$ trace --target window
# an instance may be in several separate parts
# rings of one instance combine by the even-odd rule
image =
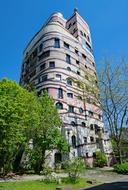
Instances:
[[[69,67],[66,68],[68,69],[66,70],[71,71],[71,68]]]
[[[80,29],[80,35],[83,36],[83,33]]]
[[[51,68],[55,68],[55,62],[49,62],[49,67]]]
[[[63,90],[64,89],[60,88],[58,90],[58,98],[63,98]]]
[[[90,130],[93,130],[94,128],[92,123],[90,126]]]
[[[76,138],[74,134],[71,138],[72,142],[72,147],[75,148],[76,148]]]
[[[44,52],[39,56],[39,61],[42,60],[42,59],[50,56],[50,51],[49,50]]]
[[[95,129],[95,133],[98,134],[100,131],[101,133],[101,128],[96,124],[94,125]]]
[[[83,137],[84,143],[87,144],[87,137]]]
[[[69,44],[65,42],[64,43],[64,47],[68,49],[69,49]]]
[[[69,104],[68,112],[73,113],[74,113],[74,106],[70,106]]]
[[[82,55],[83,59],[86,59],[86,57],[83,53]]]
[[[42,64],[40,67],[40,71],[45,69],[46,67],[46,63]]]
[[[86,49],[86,43],[85,39],[82,39],[82,48],[85,49]]]
[[[77,71],[77,74],[80,75],[80,71]]]
[[[92,63],[92,64],[95,68],[95,63],[93,62]]]
[[[67,93],[67,97],[72,98],[73,98],[73,93]]]
[[[91,136],[90,138],[90,142],[94,142],[94,137]]]
[[[37,48],[33,51],[32,56],[32,58],[35,58],[37,55]]]
[[[55,160],[55,164],[63,162],[62,161],[62,157],[61,153],[57,152],[56,152],[54,156]]]
[[[79,61],[77,60],[76,59],[76,64],[80,65],[79,64]]]
[[[92,51],[91,46],[86,42],[86,47],[91,53]]]
[[[60,39],[56,38],[55,37],[54,46],[56,48],[60,48]]]
[[[88,35],[87,38],[90,43],[90,39]]]
[[[83,108],[80,107],[79,110],[80,113],[83,113]]]
[[[81,86],[80,82],[77,82],[77,87],[80,88],[81,88]]]
[[[39,46],[39,52],[41,52],[43,48],[43,44],[41,43]]]
[[[75,52],[78,56],[79,53],[77,49],[75,49]]]
[[[98,118],[99,116],[99,120],[102,120],[102,116],[99,114]]]
[[[68,29],[72,26],[72,25],[73,24],[69,23]]]
[[[70,64],[71,64],[70,55],[66,54],[66,62]]]
[[[67,80],[67,84],[70,86],[72,86],[72,80],[68,78]]]
[[[57,102],[56,104],[56,108],[59,109],[63,109],[63,104],[61,102]]]
[[[74,28],[73,31],[73,35],[77,30],[77,28]]]
[[[72,120],[71,124],[73,127],[76,126],[76,123],[73,121]]]
[[[47,75],[43,75],[45,76],[42,76],[42,82],[47,81]]]
[[[93,152],[93,158],[96,158],[96,154],[97,153]]]
[[[40,96],[42,94],[42,90],[41,90],[37,92],[37,96]]]
[[[93,116],[93,112],[92,111],[88,111],[89,115],[89,116]]]
[[[84,36],[86,39],[86,34],[84,32]]]
[[[107,140],[104,140],[104,145],[107,145]]]
[[[61,75],[57,74],[56,75],[56,80],[61,80]]]
[[[86,123],[84,122],[80,123],[82,124],[82,127],[86,127]]]

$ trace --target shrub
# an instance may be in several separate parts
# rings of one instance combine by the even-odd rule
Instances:
[[[86,166],[85,168],[85,163],[83,159],[79,157],[74,157],[76,158],[72,158],[71,160],[66,160],[64,163],[64,167],[66,172],[68,173],[70,179],[71,177],[74,181],[79,177],[80,173],[81,173],[85,170]]]
[[[107,163],[106,155],[102,152],[98,151],[96,153],[96,157],[94,162],[94,166],[98,167],[102,167],[106,165]]]
[[[128,162],[120,164],[118,164],[114,165],[114,171],[120,174],[128,174]]]
[[[79,183],[80,179],[80,178],[75,179],[70,177],[66,177],[61,179],[62,183],[67,184],[74,184]]]

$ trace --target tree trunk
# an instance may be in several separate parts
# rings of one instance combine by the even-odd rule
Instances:
[[[122,157],[121,148],[119,144],[117,144],[117,152],[118,160],[121,165],[122,162]]]
[[[35,165],[34,170],[36,174],[40,175],[40,173],[43,169],[43,166],[45,162],[45,150],[42,150],[42,154],[40,159],[37,160]]]

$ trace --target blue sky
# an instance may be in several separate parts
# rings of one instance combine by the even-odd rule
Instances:
[[[123,56],[128,57],[128,0],[45,0],[1,0],[0,5],[0,78],[7,77],[18,82],[19,81],[21,62],[22,64],[22,52],[26,45],[33,36],[40,28],[45,21],[49,16],[53,12],[57,11],[61,12],[64,16],[66,18],[70,17],[73,13],[74,7],[77,7],[81,16],[84,18],[89,25],[91,30],[92,39],[95,58],[97,66],[100,68],[101,60],[104,56],[120,58],[119,57]]]

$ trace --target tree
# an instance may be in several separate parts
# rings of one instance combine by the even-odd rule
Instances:
[[[128,112],[128,74],[127,76],[128,66],[123,59],[121,60],[119,64],[114,63],[113,66],[111,61],[107,59],[104,60],[105,65],[102,71],[99,75],[100,98],[101,103],[100,104],[102,109],[104,113],[105,123],[108,127],[110,134],[112,140],[113,150],[118,161],[121,163],[122,161],[121,144],[123,132],[123,128],[127,128],[127,124],[128,118],[127,114]]]
[[[98,151],[94,154],[96,154],[94,164],[96,167],[102,167],[106,165],[107,164],[107,160],[105,154],[103,153],[104,152]]]
[[[69,178],[74,179],[75,182],[76,180],[80,175],[81,173],[85,171],[86,167],[83,159],[79,157],[75,157],[70,160],[65,161],[64,164],[65,171],[68,173],[69,177]]]
[[[48,94],[46,91],[39,97],[40,106],[41,104],[40,111],[40,124],[36,129],[34,132],[33,137],[33,148],[31,151],[31,157],[32,167],[34,168],[35,172],[39,174],[42,169],[45,162],[46,156],[46,150],[49,151],[55,149],[59,150],[61,152],[66,153],[68,150],[68,145],[66,141],[62,135],[61,136],[61,131],[60,127],[62,126],[62,122],[52,99]]]
[[[37,98],[36,96],[19,86],[16,82],[7,80],[8,79],[4,79],[0,81],[0,171],[4,174],[8,173],[11,170],[15,168],[17,171],[17,167],[19,167],[19,164],[22,157],[23,151],[23,147],[25,147],[28,143],[31,137],[31,132],[32,128],[35,128],[39,123],[38,103]],[[19,157],[18,153],[21,149],[22,146],[22,151],[20,151],[20,155]]]
[[[94,111],[97,111],[99,114],[101,109],[102,110],[104,118],[104,122],[106,126],[109,130],[110,134],[112,140],[113,150],[119,162],[122,162],[121,149],[122,129],[127,127],[128,119],[127,113],[128,109],[128,74],[127,76],[128,71],[128,67],[123,58],[118,64],[114,63],[114,65],[111,60],[105,58],[102,64],[105,66],[100,70],[100,72],[98,76],[98,78],[94,72],[89,72],[87,68],[85,69],[82,65],[81,67],[83,74],[83,78],[79,77],[72,80],[78,84],[81,90],[80,91],[80,95],[82,98],[84,105],[86,111],[86,107],[87,103],[95,105],[98,108]],[[101,132],[99,133],[99,137],[100,139]],[[81,91],[82,91],[82,95],[81,96]],[[85,118],[86,120],[86,116],[85,114]]]

